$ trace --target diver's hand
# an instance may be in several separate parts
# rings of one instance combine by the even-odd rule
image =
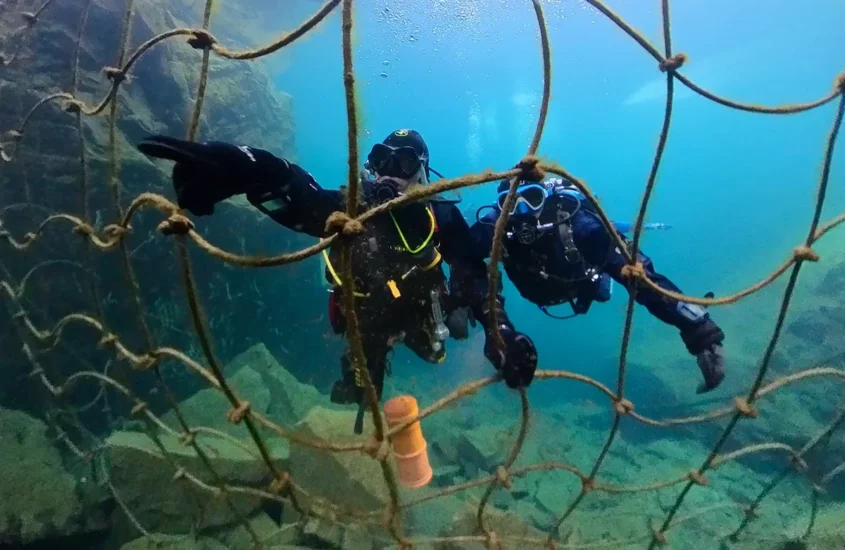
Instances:
[[[469,326],[476,327],[476,321],[473,315],[471,308],[467,306],[461,306],[453,309],[447,313],[445,323],[449,330],[450,336],[456,340],[463,340],[469,337]]]
[[[698,365],[702,373],[704,380],[697,390],[698,393],[706,393],[718,387],[725,377],[723,348],[722,347],[725,335],[712,319],[708,318],[702,322],[681,332],[681,336],[689,352],[696,357]]]
[[[698,365],[702,373],[704,380],[699,386],[697,390],[699,394],[708,392],[718,387],[725,377],[723,348],[721,344],[713,344],[711,347],[701,352],[696,356]]]
[[[537,366],[537,353],[534,345],[530,338],[526,335],[508,328],[502,328],[500,332],[506,347],[505,351],[498,350],[493,341],[492,335],[488,333],[485,343],[484,354],[502,374],[507,385],[512,388],[528,387],[534,377]]]
[[[149,136],[138,144],[138,149],[147,156],[175,161],[172,178],[179,206],[197,215],[211,215],[215,204],[238,194],[246,193],[254,186],[270,176],[279,162],[288,164],[265,151],[219,142],[197,143],[164,136]]]

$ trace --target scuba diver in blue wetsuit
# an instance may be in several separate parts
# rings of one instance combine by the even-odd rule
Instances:
[[[438,364],[446,358],[445,340],[450,336],[441,312],[467,306],[486,327],[486,316],[481,306],[487,279],[484,258],[476,253],[468,224],[452,201],[433,196],[372,217],[359,235],[351,236],[357,314],[368,369],[380,400],[385,376],[389,371],[388,355],[394,344],[401,341],[425,361]],[[179,206],[199,216],[212,214],[216,203],[242,193],[254,207],[289,229],[320,238],[331,236],[327,221],[332,213],[345,210],[344,190],[325,190],[302,168],[264,150],[218,142],[194,143],[163,136],[150,136],[137,146],[146,155],[175,161],[172,177]],[[429,149],[418,132],[404,129],[393,132],[383,142],[373,145],[361,177],[362,198],[360,212],[403,194],[409,186],[429,183]],[[493,363],[510,387],[527,386],[536,368],[536,352],[532,341],[508,323],[501,331],[507,347],[505,354],[497,354]],[[355,429],[360,434],[366,402],[361,379],[352,367],[348,348],[341,359],[341,378],[333,386],[330,399],[336,403],[357,403],[360,407]],[[329,316],[335,333],[345,333],[345,319],[339,304],[343,288],[338,275],[340,248],[338,244],[325,253],[327,279],[332,286],[329,303]],[[450,264],[449,293],[442,261]]]
[[[521,181],[504,241],[503,266],[510,280],[524,298],[537,305],[550,317],[561,319],[587,313],[593,302],[607,302],[610,298],[613,279],[627,288],[628,281],[622,276],[622,269],[627,263],[590,204],[571,182],[558,178],[551,178],[541,182]],[[699,306],[674,300],[643,286],[637,288],[636,300],[658,319],[679,329],[681,338],[687,349],[696,359],[704,380],[697,390],[700,394],[714,389],[724,380],[723,332],[704,309]],[[489,255],[496,223],[510,185],[504,180],[499,186],[496,204],[479,209],[471,231],[479,254]],[[676,292],[681,292],[668,278],[656,272],[651,260],[640,252],[639,259],[651,280],[661,287]],[[466,309],[453,311],[448,321],[454,336],[459,337],[466,334]],[[548,306],[570,303],[572,315],[560,318],[547,310]],[[622,236],[632,228],[631,224],[615,223],[615,230]],[[661,229],[667,227],[661,224],[652,224],[646,228]],[[484,209],[491,211],[478,218]]]

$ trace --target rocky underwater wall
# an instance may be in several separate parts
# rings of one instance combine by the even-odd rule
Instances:
[[[75,0],[47,3],[34,22],[21,14],[33,14],[45,4],[27,1],[3,3],[0,17],[3,63],[0,69],[0,115],[3,131],[17,128],[33,107],[52,93],[72,91],[77,54],[78,60],[77,86],[80,99],[95,104],[107,95],[111,84],[101,70],[117,63],[125,6],[123,2]],[[0,200],[3,223],[18,237],[35,230],[49,214],[64,212],[87,218],[97,230],[117,221],[109,148],[108,107],[100,117],[82,116],[86,166],[80,165],[80,144],[74,114],[63,111],[63,101],[51,101],[33,111],[21,138],[4,137],[4,152],[17,157],[0,170]],[[265,342],[301,376],[325,382],[337,372],[337,365],[306,365],[307,350],[315,346],[340,346],[324,339],[328,323],[320,323],[326,300],[319,259],[276,269],[257,270],[228,266],[192,251],[196,280],[216,338],[216,351],[227,360],[253,343]],[[173,198],[168,162],[152,163],[133,146],[150,133],[184,137],[193,108],[202,54],[179,39],[159,43],[141,56],[118,93],[116,133],[118,170],[115,174],[122,208],[142,192],[156,192]],[[28,293],[40,296],[32,311],[43,327],[73,311],[92,310],[89,281],[96,277],[106,319],[134,350],[140,347],[136,313],[119,250],[93,255],[93,264],[84,266],[85,242],[67,237],[68,226],[60,223],[45,227],[29,255],[5,254],[5,266],[14,281],[27,280]],[[231,61],[212,56],[198,139],[250,144],[296,161],[295,127],[292,111],[293,98],[274,87],[262,63]],[[155,230],[161,215],[143,212],[132,219],[132,234],[125,242],[137,278],[148,323],[157,342],[187,349],[194,358],[202,356],[185,308],[184,292],[173,243]],[[277,253],[301,248],[314,242],[275,224],[244,202],[234,199],[218,206],[215,216],[194,219],[199,233],[222,248],[239,253]],[[202,18],[199,2],[135,1],[128,52],[161,31],[190,26]],[[232,6],[225,8],[234,19],[221,19],[212,30],[234,47],[253,44],[262,37],[260,22],[267,11]],[[76,358],[73,365],[52,365],[65,374],[80,365],[100,363],[102,356],[84,352],[92,346],[71,346],[66,351]],[[181,392],[192,393],[203,386],[180,369],[164,369]],[[0,390],[0,402],[24,409],[31,406],[31,396]],[[27,361],[9,340],[10,367],[19,376],[25,375]],[[7,317],[0,320],[4,336],[13,334]],[[81,331],[71,337],[91,338]],[[51,260],[40,264],[34,257]]]

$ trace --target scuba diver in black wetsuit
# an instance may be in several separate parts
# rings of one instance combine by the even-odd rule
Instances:
[[[445,340],[450,336],[441,312],[466,307],[487,327],[486,295],[487,281],[485,261],[474,249],[469,227],[454,202],[433,196],[384,213],[366,222],[362,233],[351,238],[357,313],[367,365],[378,396],[381,400],[385,373],[389,372],[388,355],[394,344],[401,341],[426,362],[439,363],[446,359]],[[218,142],[195,143],[162,136],[150,136],[137,147],[149,156],[176,161],[172,176],[179,206],[197,215],[211,215],[217,202],[244,193],[251,204],[285,227],[320,238],[328,237],[327,219],[333,212],[345,210],[345,191],[323,190],[306,170],[264,150]],[[373,147],[362,172],[362,211],[400,195],[411,185],[428,183],[430,172],[428,148],[419,133],[412,130],[398,130]],[[510,387],[528,386],[536,369],[536,351],[530,339],[514,329],[504,314],[499,318],[506,350],[493,353],[489,338],[484,351]],[[331,402],[360,404],[355,430],[360,433],[366,401],[361,380],[353,368],[349,348],[341,359],[341,378],[333,385]],[[341,280],[339,276],[340,246],[334,246],[325,254],[327,279],[333,286],[329,304],[330,320],[335,333],[345,333],[345,318],[340,307]],[[442,260],[450,265],[448,294]]]
[[[621,274],[626,261],[590,204],[574,185],[560,178],[552,178],[541,182],[521,181],[504,242],[503,265],[509,278],[523,297],[535,304],[548,316],[560,319],[586,313],[593,302],[605,302],[610,299],[612,279],[627,287],[628,282]],[[705,381],[697,388],[700,394],[714,389],[724,380],[723,332],[700,306],[674,300],[643,286],[637,288],[636,301],[661,321],[677,327],[688,351],[695,356]],[[510,185],[504,180],[500,185],[496,204],[479,209],[476,221],[471,230],[479,254],[487,254],[490,250],[495,226]],[[640,253],[638,257],[650,279],[664,289],[681,292],[669,279],[655,271],[651,259]],[[448,321],[454,335],[466,333],[466,309],[455,311]],[[566,303],[571,305],[573,314],[565,317],[557,317],[548,311],[548,307]],[[631,229],[631,224],[615,223],[615,230],[625,239],[624,234]],[[659,229],[666,227],[661,224],[651,224],[646,228]],[[485,208],[492,211],[479,217]]]

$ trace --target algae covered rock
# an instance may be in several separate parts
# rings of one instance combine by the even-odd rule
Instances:
[[[235,357],[224,369],[224,376],[239,399],[249,401],[251,410],[265,415],[273,421],[284,427],[291,427],[304,418],[309,410],[320,403],[328,402],[328,398],[312,386],[300,382],[280,365],[264,344],[257,344]],[[222,392],[214,388],[202,390],[180,403],[180,410],[189,425],[212,427],[242,439],[250,437],[244,426],[231,424],[226,417],[232,407]],[[177,431],[182,431],[172,410],[161,418],[166,424]]]
[[[360,452],[333,452],[292,444],[290,457],[291,473],[295,482],[311,493],[328,499],[339,506],[362,510],[381,509],[388,501],[388,494],[381,467],[375,459]],[[354,411],[338,411],[316,406],[296,427],[297,433],[334,442],[353,441],[352,432],[355,416]],[[372,433],[372,425],[365,421],[364,439]],[[366,441],[360,437],[354,441]]]
[[[290,524],[278,525],[267,513],[259,512],[247,519],[249,526],[258,538],[265,544],[265,548],[277,548],[284,545],[295,545],[299,539],[299,529],[297,524]],[[253,539],[244,525],[239,523],[215,534],[215,538],[222,543],[230,550],[253,550],[255,546]]]
[[[304,418],[312,408],[322,403],[328,403],[328,398],[322,394],[314,387],[300,382],[278,362],[263,343],[253,346],[233,359],[225,369],[226,376],[236,376],[246,368],[260,375],[261,384],[269,391],[269,402],[266,410],[269,417],[283,426],[291,427]]]
[[[227,503],[225,499],[197,486],[186,479],[174,479],[174,468],[163,456],[157,445],[148,435],[135,432],[115,432],[105,442],[105,454],[110,466],[110,478],[122,502],[138,521],[148,529],[167,534],[189,533],[195,527],[207,527],[231,524],[254,513],[262,503],[261,497],[235,492],[228,493],[234,510]],[[266,488],[270,480],[268,469],[255,450],[248,452],[247,448],[226,440],[209,437],[198,437],[201,447],[221,481],[228,486]],[[211,487],[219,487],[216,476],[212,475],[192,447],[183,445],[174,435],[160,435],[159,439],[167,452],[180,467]],[[287,447],[274,442],[270,447],[274,461],[283,469],[287,466]]]
[[[513,443],[513,439],[509,434],[508,429],[500,425],[487,423],[480,425],[474,429],[463,432],[458,438],[458,449],[463,460],[466,464],[467,474],[472,478],[479,474],[479,469],[482,475],[492,473],[505,459],[509,450]]]
[[[536,529],[522,518],[513,513],[492,510],[488,507],[485,511],[484,522],[487,529],[495,533],[493,548],[505,549],[544,548],[546,534]],[[483,534],[479,529],[477,517],[478,507],[473,504],[467,504],[457,513],[453,517],[453,522],[452,526],[440,534],[445,537],[470,536],[478,536]],[[480,549],[487,548],[484,541],[472,542],[445,543],[441,548],[456,549]]]
[[[17,546],[53,538],[83,533],[92,529],[86,525],[88,519],[76,490],[77,480],[64,468],[59,451],[48,437],[47,426],[41,421],[18,411],[0,409],[0,451],[3,461],[0,480],[0,546],[7,545]]]
[[[243,424],[237,425],[228,421],[227,416],[232,407],[223,392],[215,388],[210,388],[199,392],[179,404],[179,409],[188,425],[192,427],[203,426],[217,429],[239,438],[248,438],[249,434]],[[252,411],[266,413],[270,402],[270,390],[264,386],[260,375],[249,367],[240,370],[233,376],[227,378],[227,382],[238,397],[242,400],[248,401]],[[171,411],[162,417],[162,421],[175,430],[181,432],[181,427],[176,418],[175,413]]]
[[[143,537],[123,545],[120,550],[227,550],[227,547],[212,538],[201,538],[196,540],[189,536],[177,536],[156,534],[148,537]]]

